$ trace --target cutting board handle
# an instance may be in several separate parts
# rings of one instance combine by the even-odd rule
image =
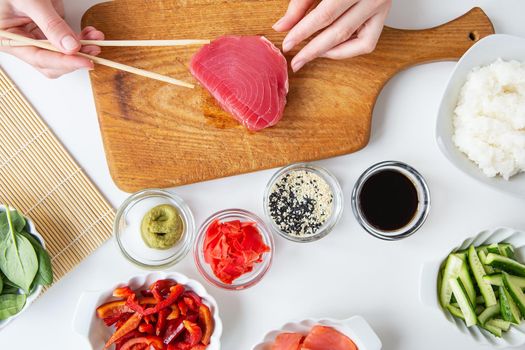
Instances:
[[[395,68],[402,69],[417,64],[436,61],[451,60],[457,60],[474,44],[482,38],[489,35],[494,34],[494,28],[490,20],[481,8],[476,7],[460,17],[449,22],[436,27],[422,30],[405,30],[401,29],[385,28],[384,36],[394,35],[399,46],[397,50],[392,50],[396,56],[394,60],[399,65]],[[385,41],[392,43],[391,39]]]

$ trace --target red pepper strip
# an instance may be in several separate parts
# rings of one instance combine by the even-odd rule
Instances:
[[[175,281],[167,279],[163,279],[165,280],[159,280],[150,285],[149,289],[152,293],[159,301],[162,300],[163,296],[167,294],[168,294],[170,288],[178,283],[175,282]]]
[[[213,321],[214,321],[210,309],[203,303],[199,308],[199,322],[203,331],[202,340],[201,340],[204,345],[209,345],[214,326]]]
[[[177,301],[177,299],[181,296],[185,289],[183,285],[175,285],[170,288],[170,293],[167,298],[159,302],[153,307],[145,309],[136,302],[136,297],[132,295],[127,298],[126,305],[134,311],[145,316],[155,314],[161,310],[170,306]]]
[[[152,335],[154,335],[155,331],[154,326],[151,324],[147,323],[143,323],[139,325],[138,330],[138,331],[142,333],[146,333]]]
[[[187,304],[183,301],[182,300],[177,303],[179,304],[177,304],[180,311],[181,315],[186,316],[188,313],[188,308]]]
[[[167,320],[171,320],[176,319],[180,316],[180,311],[177,305],[178,304],[172,304],[171,307],[171,313],[167,316]]]
[[[158,314],[158,318],[156,326],[155,333],[157,336],[161,336],[164,332],[166,328],[167,322],[167,317],[171,312],[171,308],[167,308],[160,310]]]
[[[198,307],[199,306],[202,304],[202,298],[195,293],[196,292],[190,291],[186,291],[183,295],[183,297],[188,297],[192,299]]]
[[[118,316],[126,312],[130,312],[132,311],[126,304],[125,300],[114,301],[105,303],[100,306],[96,309],[97,316],[102,319]]]
[[[128,333],[136,329],[139,325],[142,318],[142,315],[138,313],[135,313],[123,324],[121,328],[117,329],[116,331],[110,338],[105,345],[105,348],[108,348],[110,346],[120,338],[127,334]]]
[[[202,344],[198,344],[194,346],[190,349],[193,350],[204,350],[208,347],[207,346]]]
[[[131,350],[133,346],[135,346],[138,344],[143,344],[147,346],[145,347],[152,346],[157,350],[161,350],[165,349],[165,346],[160,338],[155,336],[145,336],[147,337],[142,337],[134,338],[129,340],[124,344],[122,346],[120,350]]]
[[[177,320],[177,321],[170,323],[167,329],[166,330],[164,338],[164,344],[169,344],[183,332],[185,328],[184,327],[182,320]]]
[[[120,287],[115,289],[113,292],[113,297],[123,298],[127,298],[129,296],[133,294],[136,294],[128,287],[130,286],[123,286],[125,287]]]
[[[183,323],[186,330],[188,331],[189,337],[188,341],[192,347],[196,345],[201,342],[202,336],[202,331],[200,327],[195,323],[191,322],[187,320],[184,320]]]
[[[115,350],[120,350],[120,349],[124,343],[128,341],[130,339],[144,336],[137,330],[130,332],[123,336],[117,341],[115,343],[116,345]]]

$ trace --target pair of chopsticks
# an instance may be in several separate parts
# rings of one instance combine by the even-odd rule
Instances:
[[[75,55],[87,58],[95,63],[149,78],[187,88],[194,88],[194,85],[174,78],[120,63],[99,57],[86,54],[78,51]],[[106,40],[102,41],[90,40],[80,40],[81,45],[116,46],[124,47],[125,46],[178,46],[201,45],[208,44],[210,40]],[[2,30],[0,30],[0,36],[10,40],[0,40],[0,46],[14,47],[23,46],[33,46],[52,51],[61,52],[47,41],[43,40],[37,40]]]

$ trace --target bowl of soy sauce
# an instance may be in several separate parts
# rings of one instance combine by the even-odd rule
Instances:
[[[385,240],[397,240],[408,237],[417,231],[424,224],[430,209],[430,192],[423,176],[416,170],[407,164],[397,161],[384,161],[371,166],[360,176],[355,185],[352,194],[352,208],[357,221],[367,232],[376,237]]]

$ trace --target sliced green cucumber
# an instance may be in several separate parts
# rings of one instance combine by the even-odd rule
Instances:
[[[495,318],[488,321],[487,320],[487,325],[494,326],[500,328],[501,330],[506,332],[507,331],[510,329],[511,323],[507,321],[500,319]]]
[[[486,258],[487,254],[483,250],[478,252],[477,251],[479,259],[483,265],[484,269],[487,274],[491,274],[495,273],[495,272],[494,268],[486,263]]]
[[[505,257],[497,254],[490,253],[487,255],[486,262],[487,264],[493,267],[498,268],[504,271],[518,276],[525,277],[525,265],[518,262],[510,258]]]
[[[487,248],[488,253],[491,253],[500,254],[500,248],[498,244],[496,243],[490,244]]]
[[[508,273],[503,272],[502,275],[503,282],[506,289],[509,293],[517,306],[519,309],[522,315],[525,315],[525,295],[519,287],[512,281]]]
[[[468,259],[471,270],[474,276],[477,283],[482,296],[483,296],[485,302],[485,306],[488,307],[498,304],[497,303],[496,297],[491,285],[484,280],[483,278],[486,274],[483,266],[473,245],[471,245],[469,249]]]
[[[466,259],[461,259],[463,260],[463,264],[461,266],[459,273],[459,278],[461,281],[462,285],[465,289],[469,298],[470,302],[471,300],[472,305],[476,305],[476,292],[467,264]]]
[[[494,286],[503,286],[502,276],[500,273],[496,273],[496,274],[487,275],[483,276],[483,279],[488,283]]]
[[[446,308],[446,306],[450,304],[452,296],[452,290],[448,282],[450,279],[454,279],[458,278],[461,269],[465,262],[455,254],[450,254],[446,260],[445,267],[442,273],[441,285],[439,292],[439,299],[442,307]]]
[[[500,273],[496,273],[498,274],[493,274],[484,276],[483,279],[487,282],[494,286],[501,286],[503,285],[502,274]],[[512,275],[508,275],[510,276],[508,277],[518,288],[525,289],[525,277],[516,276]]]
[[[501,243],[499,246],[500,250],[500,254],[514,260],[516,260],[514,247],[510,244],[506,243]]]
[[[504,286],[499,286],[500,298],[500,307],[502,318],[505,320],[518,325],[520,323],[521,315],[520,311],[509,293]]]
[[[461,283],[459,278],[455,279],[450,279],[449,284],[456,299],[463,315],[464,316],[467,327],[470,327],[477,324],[477,317],[473,306],[469,299],[469,298],[464,288]]]
[[[478,321],[479,321],[481,325],[485,325],[486,322],[491,319],[499,315],[500,315],[500,306],[498,305],[494,305],[485,309],[478,317]]]
[[[480,326],[495,336],[501,338],[502,334],[502,329],[498,327],[488,324],[483,325],[485,326]]]
[[[459,306],[454,306],[451,304],[446,306],[447,309],[453,316],[464,320],[464,318],[463,314],[459,308]]]

